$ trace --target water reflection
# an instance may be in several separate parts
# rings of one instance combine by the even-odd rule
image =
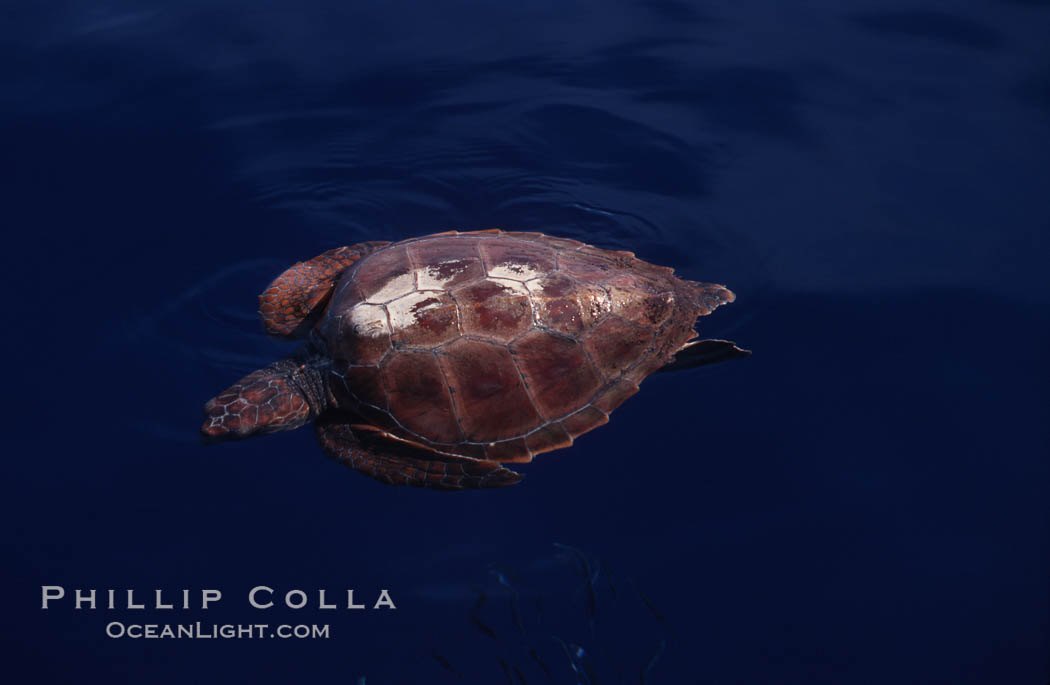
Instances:
[[[522,682],[570,682],[586,685],[615,682],[647,682],[656,675],[665,652],[678,644],[667,620],[636,581],[615,572],[600,558],[571,544],[553,543],[549,551],[518,567],[490,562],[468,581],[424,591],[427,598],[452,603],[446,611],[451,615],[462,614],[463,627],[470,625],[466,640],[458,629],[456,641],[435,634],[429,655],[437,681],[442,680],[440,671],[470,682],[498,682],[502,672],[512,685]]]

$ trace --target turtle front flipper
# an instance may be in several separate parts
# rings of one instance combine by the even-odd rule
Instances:
[[[275,337],[296,339],[304,337],[323,312],[339,278],[345,270],[364,255],[389,244],[383,241],[374,241],[333,249],[307,261],[297,263],[278,276],[259,297],[259,312],[266,332]]]
[[[315,424],[318,440],[325,453],[332,458],[364,474],[390,485],[402,485],[443,490],[478,489],[509,486],[517,483],[523,476],[502,466],[498,463],[432,452],[402,441],[384,438],[386,434],[368,426],[355,426],[356,432],[349,424],[333,418],[318,420]]]

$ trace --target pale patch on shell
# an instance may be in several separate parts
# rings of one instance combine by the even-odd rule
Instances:
[[[418,281],[418,288],[423,289],[441,290],[449,283],[470,266],[470,261],[460,258],[451,258],[425,267],[417,271]],[[450,267],[450,265],[458,265],[458,268]],[[442,277],[443,272],[448,275]]]
[[[416,278],[414,271],[392,277],[379,290],[368,297],[366,301],[373,304],[379,304],[384,303],[407,294],[415,290],[416,284]]]
[[[425,291],[419,291],[410,293],[391,302],[387,306],[391,326],[395,329],[405,329],[417,323],[419,314],[428,310],[448,306],[448,302],[440,297],[441,292]],[[433,302],[418,306],[430,299]]]
[[[508,260],[492,268],[488,269],[488,275],[495,278],[508,279],[516,281],[526,281],[544,275],[546,273],[535,268],[529,262],[516,262]]]
[[[385,309],[380,305],[362,303],[353,307],[347,315],[347,321],[358,336],[373,338],[390,334],[389,325]]]

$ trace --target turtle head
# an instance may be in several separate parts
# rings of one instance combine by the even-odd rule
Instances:
[[[205,420],[201,428],[201,438],[204,443],[233,440],[298,428],[316,416],[323,407],[324,394],[321,390],[321,374],[308,362],[291,358],[282,360],[248,375],[204,405]]]

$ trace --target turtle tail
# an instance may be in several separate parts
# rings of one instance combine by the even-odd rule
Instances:
[[[684,285],[688,296],[698,308],[697,317],[709,314],[721,305],[732,303],[735,299],[735,294],[723,285],[689,281],[679,281]]]

